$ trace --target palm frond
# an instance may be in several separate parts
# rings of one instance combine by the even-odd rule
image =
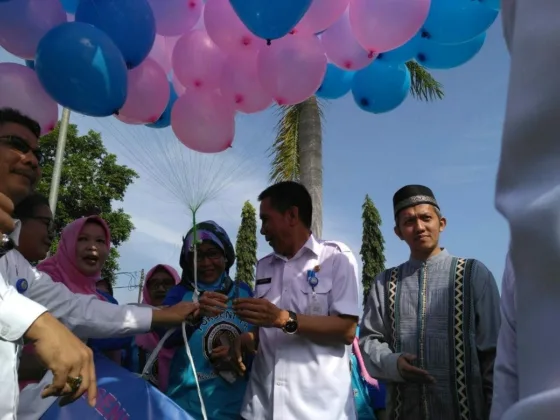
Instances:
[[[299,159],[299,139],[300,133],[299,128],[302,111],[305,106],[311,105],[318,108],[319,116],[323,118],[322,102],[314,96],[301,103],[295,105],[281,106],[277,108],[277,114],[279,119],[276,128],[276,137],[269,151],[269,157],[272,157],[271,169],[269,175],[270,182],[273,183],[284,181],[299,181],[300,172]]]
[[[439,99],[443,99],[444,93],[442,84],[435,79],[426,68],[416,62],[416,61],[410,60],[406,64],[411,74],[411,84],[410,93],[415,98],[424,101],[433,101]]]

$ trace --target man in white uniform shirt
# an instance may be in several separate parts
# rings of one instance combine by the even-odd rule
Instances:
[[[268,188],[259,195],[262,226],[261,231],[275,252],[260,260],[257,266],[254,298],[238,299],[234,302],[234,309],[240,318],[257,327],[254,334],[247,334],[241,339],[244,349],[258,348],[253,365],[241,414],[244,420],[354,420],[356,416],[353,397],[347,347],[354,340],[360,309],[360,297],[357,285],[355,261],[350,250],[342,243],[317,240],[311,233],[312,203],[309,193],[302,185],[294,182],[282,182]]]
[[[96,397],[95,374],[91,351],[51,316],[46,311],[60,319],[82,338],[100,338],[131,335],[146,332],[156,326],[179,325],[197,306],[193,304],[182,304],[162,310],[153,310],[149,308],[125,307],[103,302],[92,296],[73,294],[61,283],[54,283],[50,277],[33,269],[17,250],[7,250],[4,246],[0,258],[0,420],[15,419],[18,400],[17,365],[24,337],[34,342],[39,356],[54,375],[53,384],[48,386],[42,396],[67,395],[75,399],[89,389],[89,402],[94,406]],[[19,233],[19,221],[11,223],[8,216],[14,207],[8,202],[18,203],[32,191],[40,177],[40,152],[38,148],[39,127],[37,123],[13,110],[0,109],[0,201],[3,211],[0,216],[6,232],[14,228],[10,235],[10,242],[17,245]]]

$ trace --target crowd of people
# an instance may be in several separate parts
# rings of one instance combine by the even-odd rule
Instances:
[[[503,379],[503,362],[493,372],[500,326],[499,293],[492,273],[478,260],[455,257],[439,244],[447,222],[431,189],[421,185],[403,186],[393,197],[395,234],[409,246],[411,259],[376,276],[364,308],[356,258],[344,243],[318,239],[311,233],[312,203],[307,189],[297,182],[283,182],[270,186],[259,195],[261,232],[274,251],[257,263],[254,287],[232,280],[229,275],[237,254],[227,232],[213,220],[199,223],[184,235],[179,264],[181,271],[160,263],[147,272],[142,306],[119,305],[113,296],[111,284],[100,276],[110,250],[111,234],[108,224],[99,216],[85,216],[64,227],[55,253],[45,259],[53,239],[53,218],[47,199],[34,191],[41,165],[38,124],[14,110],[3,108],[0,112],[0,193],[2,232],[11,232],[4,242],[0,262],[0,325],[3,393],[0,397],[0,419],[14,419],[18,410],[18,380],[22,399],[38,419],[59,395],[68,403],[86,393],[90,403],[95,406],[96,378],[92,359],[94,352],[140,375],[196,419],[319,419],[477,419],[500,418],[508,392]],[[168,330],[184,323],[192,360],[186,355],[182,332]]]

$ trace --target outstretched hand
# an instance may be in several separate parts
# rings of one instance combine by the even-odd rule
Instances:
[[[242,320],[252,325],[261,327],[270,328],[274,327],[278,328],[282,328],[290,317],[287,311],[282,310],[268,300],[260,298],[238,298],[233,303],[233,308],[236,315]]]
[[[424,384],[432,384],[436,382],[434,377],[430,375],[428,371],[416,367],[412,364],[417,358],[415,355],[404,353],[399,358],[397,362],[397,366],[400,374],[405,381],[410,382]]]

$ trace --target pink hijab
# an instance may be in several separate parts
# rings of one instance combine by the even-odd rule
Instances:
[[[162,348],[158,356],[158,387],[163,393],[167,388],[168,380],[171,361],[175,350]],[[153,305],[148,286],[149,281],[156,271],[160,269],[166,270],[174,280],[176,285],[181,282],[181,278],[175,269],[169,265],[159,264],[154,267],[147,273],[145,283],[143,287],[143,298],[142,303]],[[154,332],[136,336],[136,345],[148,352],[152,352],[155,348],[160,340],[159,336]]]
[[[78,238],[86,223],[91,221],[96,222],[104,228],[106,237],[107,246],[110,247],[110,231],[106,222],[100,216],[91,216],[78,219],[69,224],[63,229],[57,251],[52,257],[46,259],[37,266],[37,269],[50,275],[55,282],[61,282],[70,290],[75,293],[91,295],[95,295],[102,300],[106,300],[103,296],[98,293],[96,289],[96,282],[101,278],[101,272],[96,273],[92,276],[87,276],[80,272],[76,265],[76,250]]]
[[[110,247],[110,231],[108,226],[104,220],[97,216],[91,216],[78,219],[68,225],[63,229],[57,252],[51,257],[38,264],[37,269],[50,275],[53,281],[62,283],[70,290],[75,293],[85,294],[90,295],[94,294],[100,299],[106,301],[106,299],[96,291],[96,283],[100,278],[101,273],[97,273],[91,277],[86,276],[80,272],[76,266],[76,245],[80,234],[85,224],[91,220],[96,221],[104,228],[106,235],[106,242]],[[28,344],[24,347],[23,352],[33,354],[34,350],[33,346]],[[36,381],[20,381],[20,390],[29,384],[38,382]],[[120,362],[120,352],[111,358],[118,363]]]

